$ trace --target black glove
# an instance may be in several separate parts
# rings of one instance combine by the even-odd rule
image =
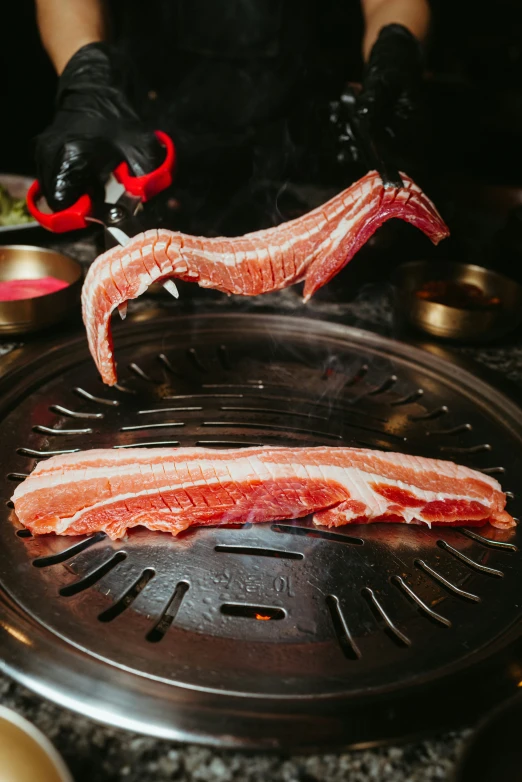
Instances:
[[[420,43],[407,28],[398,24],[390,24],[382,29],[371,51],[370,58],[363,77],[362,90],[357,98],[356,109],[359,116],[366,118],[371,129],[379,131],[386,129],[394,136],[398,126],[411,119],[415,112],[422,75],[422,48]]]
[[[423,139],[418,127],[419,114],[416,110],[422,74],[422,51],[420,42],[402,25],[392,24],[382,29],[372,50],[359,94],[349,86],[339,100],[330,104],[330,122],[336,137],[337,160],[345,177],[356,178],[362,174],[361,166],[373,166],[373,161],[367,159],[353,119],[360,119],[365,130],[378,145],[382,157],[393,163],[395,167],[410,170],[418,156],[419,139]]]
[[[148,173],[159,165],[164,157],[164,152],[152,132],[144,128],[126,96],[124,75],[125,69],[119,55],[111,46],[104,43],[91,43],[78,50],[68,63],[60,78],[56,102],[57,110],[53,123],[37,138],[36,151],[37,172],[45,198],[53,210],[57,211],[68,207],[86,192],[97,198],[102,195],[103,188],[102,179],[123,160],[127,161],[133,174],[138,176]]]

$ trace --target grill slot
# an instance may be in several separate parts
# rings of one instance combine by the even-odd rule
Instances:
[[[89,548],[94,544],[105,538],[105,533],[98,533],[90,538],[87,538],[57,554],[38,558],[33,561],[33,566],[40,568],[47,567],[61,563]]]
[[[412,404],[416,402],[422,398],[424,394],[424,389],[417,389],[417,390],[406,396],[397,400],[392,401],[389,403],[393,406],[402,406]]]
[[[89,401],[108,406],[115,407],[120,404],[118,400],[109,399],[96,396],[87,391],[77,386],[74,390],[75,394]]]
[[[168,603],[158,621],[145,637],[151,643],[156,643],[162,640],[170,627],[175,620],[180,609],[183,600],[189,588],[189,584],[185,581],[181,581],[177,585]]]
[[[221,605],[221,613],[226,616],[253,619],[262,621],[271,620],[280,620],[284,619],[286,615],[284,610],[276,607],[261,605],[252,605],[242,604],[226,603]]]
[[[130,371],[136,376],[141,379],[149,383],[154,384],[157,382],[153,380],[139,365],[134,362],[132,362],[129,366]]]
[[[190,360],[192,364],[198,371],[203,372],[208,372],[207,368],[201,360],[195,348],[189,348],[187,351],[187,355]]]
[[[361,653],[358,647],[352,637],[340,606],[339,598],[333,594],[326,597],[326,603],[330,613],[335,633],[340,647],[344,655],[350,660],[357,660],[361,658]]]
[[[203,410],[202,406],[195,406],[191,407],[178,407],[162,408],[146,410],[138,410],[136,415],[149,415],[163,413],[171,413],[194,412]]]
[[[431,619],[447,627],[451,627],[451,621],[445,617],[436,612],[428,606],[400,576],[393,576],[390,581],[395,585],[415,603],[423,613],[427,615]]]
[[[33,431],[37,433],[48,434],[54,436],[71,436],[88,434],[92,434],[93,431],[92,428],[88,428],[72,430],[68,429],[56,429],[41,425],[37,425],[33,427]]]
[[[59,591],[61,596],[66,597],[71,597],[93,586],[124,560],[126,559],[126,552],[118,552],[110,556],[109,560],[84,577],[73,583],[61,588]]]
[[[154,423],[139,425],[128,426],[120,427],[120,432],[146,431],[152,429],[159,429],[166,428],[181,427],[185,426],[185,422],[162,422],[160,423]]]
[[[45,451],[41,450],[24,447],[19,447],[21,448],[17,448],[17,453],[22,456],[39,457],[45,457],[49,456],[60,455],[77,452],[82,449],[78,448]]]
[[[121,444],[112,446],[115,449],[137,448],[140,447],[156,447],[167,446],[172,447],[181,445],[178,440],[165,440],[163,441],[135,442],[127,444]]]
[[[385,393],[390,390],[396,383],[398,379],[396,375],[393,375],[383,381],[378,387],[371,390],[367,392],[368,396],[376,396]]]
[[[410,417],[412,421],[428,421],[435,420],[448,413],[449,409],[445,404],[439,407],[432,410],[421,415],[411,416]]]
[[[214,546],[214,550],[219,553],[236,554],[292,560],[300,560],[304,559],[304,555],[301,553],[275,549],[265,549],[251,546],[231,545],[221,545],[223,544]]]
[[[99,412],[95,413],[71,410],[66,408],[61,405],[51,405],[49,408],[51,412],[67,417],[77,419],[104,419],[104,414]]]
[[[276,532],[315,538],[333,542],[337,542],[352,545],[364,545],[364,540],[360,538],[355,538],[345,534],[328,531],[320,529],[288,524],[273,524],[271,529]]]
[[[144,570],[137,580],[111,607],[107,609],[98,616],[99,622],[111,622],[128,609],[155,575],[155,571],[151,568]]]
[[[474,602],[480,602],[481,598],[473,593],[467,592],[451,582],[435,570],[422,560],[415,560],[415,565],[421,569],[436,581],[447,589],[452,593],[467,600]]]
[[[164,367],[172,374],[177,377],[181,377],[181,373],[176,370],[169,359],[163,352],[158,355],[158,359]]]
[[[365,587],[361,593],[368,603],[374,614],[377,618],[382,620],[387,633],[394,641],[402,646],[410,646],[412,641],[397,627],[389,616],[371,588]]]
[[[426,432],[426,436],[449,435],[455,435],[464,433],[472,431],[472,425],[468,423],[463,424],[452,427],[446,429],[434,430]]]
[[[466,529],[462,529],[461,533],[474,540],[479,542],[483,545],[489,547],[503,550],[516,552],[518,550],[516,545],[508,542],[488,539],[473,531]]]
[[[441,540],[438,543],[439,547],[443,549],[473,569],[488,575],[498,577],[503,577],[504,573],[500,570],[483,565],[480,563],[475,561],[456,549],[445,541]]]
[[[232,365],[227,349],[225,345],[220,345],[217,350],[217,355],[219,360],[222,367],[225,371],[232,371]]]

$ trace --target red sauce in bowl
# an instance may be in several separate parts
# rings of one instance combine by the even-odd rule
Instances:
[[[49,294],[63,289],[69,286],[69,282],[50,276],[34,279],[18,279],[3,281],[0,280],[0,301],[11,301],[34,298]]]

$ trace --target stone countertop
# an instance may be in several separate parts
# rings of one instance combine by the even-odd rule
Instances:
[[[404,745],[359,751],[298,756],[229,752],[154,739],[106,727],[54,705],[7,678],[0,676],[0,703],[20,713],[38,726],[53,742],[68,764],[76,782],[199,782],[345,782],[432,782],[451,779],[457,758],[467,732],[451,733]],[[394,323],[391,290],[387,284],[372,284],[364,287],[352,301],[346,304],[319,297],[312,307],[303,307],[297,292],[292,289],[258,299],[230,301],[225,297],[204,302],[205,311],[232,307],[237,310],[258,310],[267,306],[283,313],[332,319],[392,336],[397,335]],[[459,352],[499,372],[522,387],[522,336],[507,344],[476,348],[456,348]],[[91,241],[61,244],[56,246],[86,264],[92,259],[94,252]],[[10,351],[21,343],[0,341],[0,355]],[[161,306],[174,311],[180,305],[165,298]],[[130,307],[139,308],[150,306],[150,299],[144,298]]]

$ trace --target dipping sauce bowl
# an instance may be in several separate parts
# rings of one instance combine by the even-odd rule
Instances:
[[[514,330],[522,321],[522,286],[510,279],[489,269],[474,265],[451,262],[423,261],[414,261],[401,266],[395,271],[393,279],[396,297],[396,312],[398,320],[405,321],[418,330],[442,339],[470,342],[489,342]]]
[[[29,245],[0,246],[0,281],[20,280],[35,280],[52,276],[68,284],[59,290],[41,295],[13,300],[0,300],[0,334],[23,334],[33,332],[52,325],[66,317],[78,306],[82,280],[82,267],[76,261],[56,251]]]

